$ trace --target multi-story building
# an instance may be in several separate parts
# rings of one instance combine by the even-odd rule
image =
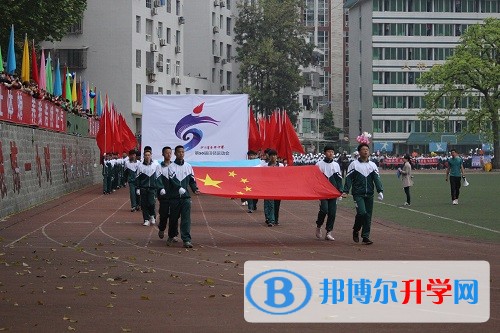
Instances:
[[[425,107],[423,98],[425,90],[417,86],[417,81],[421,74],[436,64],[441,64],[453,53],[461,35],[469,25],[481,23],[487,17],[500,17],[500,0],[348,0],[345,4],[348,14],[349,29],[348,52],[348,86],[349,116],[348,120],[350,141],[354,146],[356,136],[364,131],[373,132],[373,143],[384,143],[386,148],[393,146],[393,153],[412,151],[428,152],[428,133],[439,133],[451,137],[452,144],[460,144],[460,139],[456,142],[457,136],[468,124],[463,117],[452,117],[447,121],[441,123],[418,119],[418,114]],[[460,107],[467,110],[467,100]],[[441,141],[441,137],[434,137],[433,141],[437,140]]]
[[[88,0],[83,19],[68,35],[58,42],[51,43],[45,42],[42,47],[51,51],[52,58],[59,58],[62,66],[67,65],[71,71],[96,85],[101,92],[108,94],[134,130],[139,134],[141,129],[142,99],[144,94],[218,94],[238,89],[235,77],[236,67],[233,60],[232,31],[232,18],[235,8],[235,0],[219,1],[149,0],[114,1]]]

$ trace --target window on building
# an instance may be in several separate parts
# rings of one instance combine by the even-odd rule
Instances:
[[[164,67],[163,66],[163,54],[158,54],[157,67],[159,72],[163,72]]]
[[[136,49],[136,68],[140,68],[141,66],[141,51],[140,49]]]
[[[176,61],[175,72],[175,76],[180,76],[180,61]]]
[[[383,121],[381,120],[374,120],[373,123],[373,132],[376,133],[382,133],[383,131]]]
[[[222,85],[224,82],[224,72],[222,68],[219,72],[219,83]]]
[[[154,86],[150,85],[146,85],[146,94],[153,94],[154,92]]]
[[[203,95],[207,95],[208,93],[208,91],[207,90],[203,90]]]
[[[212,68],[211,73],[211,79],[212,83],[215,83],[215,74],[216,76],[215,72],[216,74],[215,68]]]
[[[166,31],[166,40],[167,44],[171,44],[171,28],[167,28]]]
[[[217,55],[216,42],[215,40],[212,40],[212,53],[213,55]]]
[[[224,48],[224,44],[225,43],[221,42],[219,44],[219,56],[221,57],[225,56],[223,54]]]
[[[166,59],[166,66],[165,71],[167,75],[170,75],[171,73],[171,59]]]
[[[154,70],[154,53],[152,52],[146,51],[146,71],[153,72]]]
[[[163,38],[163,24],[162,22],[158,22],[157,34],[159,39]]]
[[[152,8],[152,0],[146,0],[146,7],[148,8]]]
[[[142,93],[141,88],[141,84],[136,84],[136,99],[135,97],[136,102],[141,102],[141,97]]]
[[[227,43],[226,50],[226,58],[227,62],[230,62],[232,57],[232,45],[228,44]]]
[[[177,30],[176,33],[175,37],[176,41],[176,44],[174,45],[179,46],[181,45],[181,32]]]
[[[166,90],[166,94],[169,95],[171,95],[172,91],[171,93],[171,90]]]
[[[176,0],[176,15],[180,16],[181,14],[181,5],[180,0]]]
[[[198,95],[199,93],[199,89],[194,89],[194,94]]]
[[[232,72],[228,71],[226,73],[226,88],[227,90],[231,90],[232,74]]]
[[[83,33],[82,24],[82,19],[79,20],[71,26],[70,26],[68,30],[68,34],[81,34]]]
[[[232,6],[231,0],[226,0],[226,6],[228,10],[231,10],[231,4]]]
[[[136,33],[141,33],[141,16],[136,16]]]
[[[222,15],[220,15],[219,20],[219,27],[221,31],[223,30],[224,20],[224,16]]]
[[[87,49],[58,49],[55,53],[54,59],[58,57],[61,64],[66,64],[68,68],[73,69],[83,69],[87,68]]]
[[[158,87],[158,94],[163,95],[163,87]]]
[[[212,12],[211,20],[212,22],[212,26],[216,26],[217,24],[216,20],[216,16],[215,12]]]
[[[166,0],[166,7],[167,13],[171,13],[172,9],[171,0]]]
[[[190,94],[191,93],[191,89],[189,88],[185,88],[185,94]]]
[[[153,20],[147,19],[146,20],[146,41],[151,42],[152,42],[153,26]]]

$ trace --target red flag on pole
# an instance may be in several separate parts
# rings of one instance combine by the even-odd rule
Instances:
[[[112,132],[110,114],[105,108],[103,115],[100,119],[99,129],[96,135],[96,141],[101,153],[101,157],[104,153],[108,153],[112,152]]]
[[[340,197],[341,193],[331,184],[317,166],[302,166],[298,167],[270,168],[264,167],[241,167],[237,168],[219,167],[193,167],[196,180],[199,188],[202,193],[223,197],[236,198],[244,198],[296,200],[307,200],[330,199]]]
[[[256,121],[251,107],[250,106],[249,115],[249,131],[248,148],[253,151],[257,152],[262,149],[262,143]]]
[[[32,73],[31,74],[32,80],[38,84],[39,84],[38,74],[39,76],[39,74],[37,62],[35,48],[34,41],[33,39],[32,50],[31,60],[32,62],[31,69]],[[41,65],[44,66],[44,64]]]

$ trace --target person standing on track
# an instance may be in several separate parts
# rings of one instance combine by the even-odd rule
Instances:
[[[152,152],[146,146],[143,156],[143,163],[138,164],[136,182],[136,193],[141,196],[141,208],[144,222],[143,225],[148,226],[156,224],[155,215],[155,205],[156,197],[155,197],[157,186],[157,168],[158,164],[152,161]]]
[[[461,157],[459,157],[455,149],[452,149],[451,152],[452,157],[448,159],[448,166],[446,172],[446,181],[450,183],[451,194],[452,204],[454,205],[458,205],[458,200],[460,192],[461,183],[461,179],[465,177],[465,174],[463,165],[463,161]]]
[[[331,199],[324,199],[320,200],[320,205],[316,225],[316,237],[320,239],[322,236],[322,232],[321,228],[327,216],[325,240],[333,241],[334,239],[331,233],[333,229],[336,215],[337,199]],[[334,147],[326,145],[324,148],[325,159],[317,162],[316,164],[324,175],[328,178],[329,182],[339,191],[342,192],[342,181],[340,165],[333,160],[334,154]]]
[[[188,163],[184,161],[184,148],[181,144],[175,147],[174,153],[176,158],[173,163],[170,164],[168,169],[170,182],[170,189],[168,193],[170,200],[170,223],[177,224],[180,216],[181,220],[180,225],[181,238],[185,248],[192,248],[190,229],[191,229],[191,207],[192,201],[188,189],[188,185],[194,193],[198,195],[200,192],[197,186],[192,166]]]
[[[370,161],[370,153],[368,144],[362,142],[358,147],[359,158],[353,161],[349,166],[343,191],[342,197],[346,198],[352,186],[352,194],[356,207],[356,211],[355,222],[353,228],[353,241],[359,243],[359,232],[362,228],[362,243],[365,245],[370,245],[374,243],[369,239],[370,234],[373,205],[374,190],[378,191],[378,199],[383,201],[383,187],[380,180],[378,168],[374,162]]]
[[[167,247],[178,241],[177,237],[179,233],[177,221],[169,220],[170,212],[170,201],[169,194],[170,190],[169,167],[171,163],[171,158],[172,152],[171,147],[167,146],[162,148],[162,154],[164,159],[160,164],[158,168],[158,184],[159,188],[158,192],[159,210],[160,218],[158,235],[160,239],[164,239],[164,231],[166,230],[168,222],[168,232]]]
[[[410,187],[413,186],[413,181],[412,179],[413,177],[411,173],[412,170],[410,161],[411,159],[410,155],[406,154],[403,158],[404,162],[403,168],[398,168],[399,173],[400,171],[401,176],[402,184],[404,191],[406,195],[406,202],[403,204],[406,206],[410,206],[411,204],[410,191]]]

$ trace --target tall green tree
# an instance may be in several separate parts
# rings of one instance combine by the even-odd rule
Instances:
[[[341,131],[341,129],[334,126],[333,116],[333,112],[330,110],[326,110],[323,115],[323,119],[320,120],[320,125],[319,132],[324,134],[324,139],[326,140],[332,141],[339,140],[339,134]]]
[[[452,116],[465,116],[468,122],[467,132],[474,133],[481,133],[483,137],[493,141],[495,159],[493,168],[500,169],[499,117],[500,97],[500,19],[488,18],[481,24],[469,26],[466,32],[460,37],[460,43],[455,49],[454,55],[447,59],[443,65],[437,65],[421,76],[419,84],[427,89],[425,98],[426,108],[419,116],[423,119],[429,119],[439,121],[448,119]],[[463,98],[469,98],[469,108],[465,111],[459,107]]]
[[[242,92],[249,94],[250,102],[254,107],[254,111],[267,115],[277,108],[285,108],[291,120],[295,123],[299,111],[298,92],[305,82],[299,69],[301,65],[306,67],[312,62],[314,45],[306,41],[306,30],[300,19],[302,0],[261,0],[253,2],[243,2],[239,4],[239,14],[235,23],[235,40],[237,44],[237,55],[236,59],[240,64],[239,80]]]
[[[50,41],[59,40],[67,34],[70,27],[82,19],[83,13],[87,6],[87,0],[2,0],[0,3],[0,11],[2,19],[0,21],[0,44],[4,50],[7,46],[10,31],[12,23],[14,25],[16,37],[16,43],[21,46],[24,40],[24,35],[27,34],[29,39],[34,39],[36,43],[45,40]]]

